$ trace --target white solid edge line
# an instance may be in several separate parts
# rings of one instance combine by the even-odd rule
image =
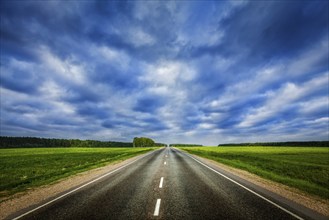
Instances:
[[[159,188],[162,188],[163,184],[163,177],[161,177],[160,184],[159,183]]]
[[[188,156],[197,162],[223,177],[236,184],[248,191],[259,197],[273,205],[291,215],[296,218],[300,220],[304,220],[303,218],[288,210],[276,203],[268,199],[254,191],[239,183],[223,174],[216,170],[212,168],[200,161],[195,158],[194,157],[184,153],[184,154]],[[182,151],[178,150],[179,151],[183,153]]]
[[[58,197],[33,209],[27,212],[26,212],[19,216],[12,219],[12,220],[16,220],[21,218],[33,212],[50,204],[62,198],[87,186],[103,178],[116,172],[120,170],[145,157],[157,151],[152,151],[141,157],[132,161],[127,164],[120,167],[93,180],[84,184],[83,185],[68,192]]]
[[[158,216],[159,214],[160,207],[161,199],[157,199],[156,206],[155,207],[154,216]]]

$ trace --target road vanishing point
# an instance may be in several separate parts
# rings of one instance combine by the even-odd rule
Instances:
[[[66,192],[55,198],[51,198],[47,202],[21,211],[10,219],[43,219],[47,220],[56,219],[76,219],[80,220],[87,219],[121,219],[198,219],[230,219],[234,220],[243,219],[259,220],[276,219],[326,219],[326,218],[304,207],[257,186],[232,174],[200,161],[195,157],[176,148],[166,147],[151,152],[135,160],[93,180]]]

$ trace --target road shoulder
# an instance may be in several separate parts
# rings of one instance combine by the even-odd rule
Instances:
[[[306,193],[294,188],[278,183],[262,178],[254,174],[250,173],[246,171],[231,167],[209,159],[194,155],[193,157],[211,167],[218,168],[234,175],[238,177],[254,184],[259,187],[263,188],[280,196],[301,205],[306,207],[325,216],[329,217],[329,201]]]
[[[68,191],[80,186],[101,176],[116,169],[136,160],[146,155],[142,154],[128,159],[123,161],[118,161],[102,167],[90,170],[80,173],[74,175],[60,180],[51,184],[27,190],[27,191],[15,194],[4,199],[0,204],[0,219],[6,219],[10,216],[14,214],[23,210],[27,210],[31,207],[44,203],[63,194]]]

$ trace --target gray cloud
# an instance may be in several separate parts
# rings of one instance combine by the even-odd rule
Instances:
[[[322,140],[328,138],[328,49],[328,1],[314,1],[301,4],[294,2],[284,3],[275,1],[265,2],[254,1],[240,2],[220,1],[200,2],[152,1],[148,2],[62,1],[26,1],[22,2],[4,1],[0,10],[1,18],[1,73],[0,77],[1,107],[1,135],[55,137],[129,141],[136,136],[149,136],[160,142],[176,142],[214,144],[229,142],[307,140]]]

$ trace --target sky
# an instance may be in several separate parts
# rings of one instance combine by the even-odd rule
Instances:
[[[52,138],[70,138],[121,141],[131,142],[134,137],[146,136],[162,143],[185,143],[209,145],[228,143],[283,141],[305,141],[328,140],[329,130],[329,82],[328,1],[122,1],[33,1],[3,0],[0,4],[1,21],[0,130],[0,136],[28,136]]]

